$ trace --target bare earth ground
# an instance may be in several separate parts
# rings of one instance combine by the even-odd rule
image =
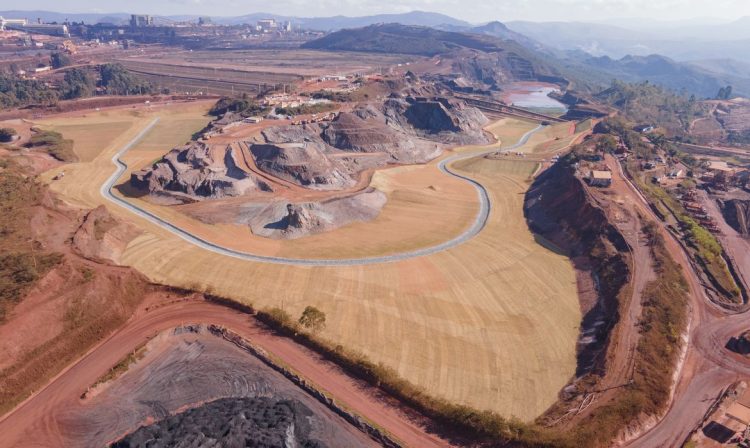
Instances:
[[[151,62],[176,66],[178,72],[180,66],[195,67],[207,67],[223,69],[232,69],[250,72],[262,72],[310,76],[351,74],[423,59],[415,56],[362,53],[342,53],[311,50],[255,50],[207,51],[173,52],[152,55],[145,57],[129,58],[125,61]]]
[[[154,280],[172,285],[209,288],[220,294],[262,308],[277,305],[297,316],[306,305],[314,305],[327,313],[327,327],[323,335],[391,367],[408,380],[450,400],[529,420],[540,414],[556,400],[558,392],[575,371],[575,347],[581,315],[577,298],[575,273],[569,260],[537,244],[522,215],[523,197],[532,167],[509,171],[507,161],[482,159],[470,174],[488,188],[493,205],[489,223],[479,236],[451,251],[395,263],[345,267],[302,267],[262,264],[227,258],[192,246],[176,236],[117,207],[107,205],[115,215],[132,222],[145,233],[131,242],[119,261],[138,270]],[[389,202],[379,219],[320,235],[315,244],[298,241],[277,253],[296,256],[309,255],[313,247],[320,254],[340,257],[366,253],[415,247],[459,232],[477,207],[475,192],[468,186],[456,183],[431,165],[380,171],[372,182],[385,190],[390,184]],[[165,107],[133,117],[133,126],[107,143],[94,161],[66,166],[66,177],[51,184],[51,188],[72,204],[90,208],[106,202],[99,194],[99,187],[113,170],[110,157],[160,113],[162,124],[179,121],[186,109]],[[210,232],[210,240],[238,239],[230,229],[197,224],[189,229]],[[159,151],[133,150],[127,163],[148,163],[170,149],[166,147]],[[509,124],[509,135],[520,135],[535,125],[522,122]],[[161,207],[157,212],[184,227],[188,221]],[[89,118],[93,133],[103,119]],[[522,151],[531,152],[540,141],[531,141]],[[506,132],[501,124],[492,128],[499,134]],[[43,178],[50,180],[57,171],[52,169]]]

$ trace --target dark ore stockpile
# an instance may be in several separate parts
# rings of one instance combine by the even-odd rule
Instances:
[[[313,448],[330,446],[311,437],[309,419],[313,414],[311,410],[297,400],[280,400],[264,397],[255,398],[232,398],[220,399],[169,417],[151,425],[142,427],[110,446],[117,448],[200,447],[305,447]]]

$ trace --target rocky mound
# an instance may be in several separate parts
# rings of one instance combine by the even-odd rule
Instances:
[[[104,260],[117,262],[128,243],[141,232],[131,225],[115,219],[104,206],[100,206],[85,215],[81,224],[75,232],[72,239],[73,247],[83,257],[94,260]]]
[[[490,142],[482,127],[489,121],[478,109],[466,106],[463,102],[440,97],[428,88],[420,89],[416,81],[409,81],[384,102],[357,105],[353,110],[339,113],[332,121],[268,127],[253,137],[227,145],[213,145],[201,140],[173,150],[149,168],[132,174],[129,187],[148,194],[153,199],[170,204],[248,195],[247,202],[227,201],[227,207],[196,206],[185,210],[192,216],[205,222],[249,225],[254,234],[272,238],[295,238],[338,228],[353,222],[374,219],[385,204],[386,196],[375,190],[359,191],[364,186],[365,172],[392,164],[410,164],[425,163],[439,156],[447,145],[485,144]],[[296,194],[307,196],[299,187],[312,190],[336,191],[357,190],[357,194],[323,201],[302,203],[286,208],[286,202],[270,202],[256,193],[282,191],[294,200]],[[423,93],[434,94],[430,96],[416,96]]]
[[[351,187],[356,183],[351,171],[341,161],[326,157],[320,144],[303,142],[301,143],[253,144],[250,148],[259,169],[272,175],[308,188],[338,190]]]
[[[727,223],[741,235],[745,237],[750,237],[750,201],[738,199],[729,199],[731,200],[722,201],[721,206],[722,212]]]
[[[322,202],[291,204],[280,202],[268,204],[248,204],[242,207],[235,218],[236,222],[249,225],[254,234],[275,239],[293,239],[336,229],[357,221],[368,221],[377,217],[387,200],[386,194],[373,188],[367,191],[343,198],[337,198]]]
[[[130,186],[156,197],[166,197],[183,201],[239,196],[252,192],[273,191],[273,180],[258,171],[309,189],[340,190],[353,187],[363,170],[382,167],[390,163],[397,164],[424,163],[440,155],[445,145],[477,144],[489,143],[482,127],[489,121],[480,111],[461,102],[438,97],[413,97],[401,98],[397,96],[382,103],[360,105],[350,112],[342,112],[331,122],[265,128],[258,137],[231,145],[212,145],[199,141],[174,149],[151,167],[131,174]]]
[[[292,446],[297,447],[324,447],[323,443],[310,437],[311,429],[308,418],[313,414],[311,410],[297,400],[280,400],[264,397],[256,398],[232,398],[220,399],[170,417],[152,425],[143,427],[110,446],[118,448],[196,447],[266,447],[271,448]]]
[[[420,137],[449,145],[486,144],[488,140],[482,129],[489,121],[482,112],[475,108],[466,106],[463,102],[442,97],[408,97],[404,99],[391,98],[384,105],[386,115],[391,125],[400,128],[406,133],[413,133]]]
[[[396,154],[414,150],[416,146],[415,142],[398,135],[396,130],[388,126],[382,113],[371,106],[367,105],[356,109],[351,112],[340,113],[322,132],[321,136],[328,145],[346,151],[370,153],[381,152]]]
[[[489,121],[480,111],[457,101],[450,101],[444,98],[408,98],[390,98],[378,107],[372,104],[361,105],[350,112],[342,112],[330,123],[283,126],[265,129],[258,138],[248,144],[258,167],[266,173],[308,188],[321,189],[341,189],[353,186],[360,172],[366,169],[382,167],[389,163],[396,164],[424,163],[440,155],[444,145],[481,144],[489,142],[481,127]]]
[[[132,173],[129,184],[139,190],[159,195],[165,195],[180,200],[189,200],[207,198],[217,198],[242,195],[254,191],[271,191],[271,186],[239,166],[244,164],[242,152],[231,145],[223,145],[211,146],[199,140],[181,148],[173,149],[150,168]]]

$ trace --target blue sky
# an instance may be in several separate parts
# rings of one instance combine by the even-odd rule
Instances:
[[[189,14],[203,14],[211,16],[230,16],[261,12],[300,16],[330,16],[339,14],[353,16],[421,10],[439,12],[476,23],[497,20],[505,21],[521,19],[539,21],[562,20],[590,21],[621,17],[669,20],[709,17],[732,19],[750,15],[750,0],[415,0],[294,0],[280,1],[258,0],[130,0],[126,2],[101,0],[0,0],[0,10],[21,9],[26,10],[39,9],[63,12],[113,12],[144,13],[164,15]]]

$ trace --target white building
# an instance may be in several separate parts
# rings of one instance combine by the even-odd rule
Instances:
[[[5,30],[6,26],[7,25],[12,27],[13,26],[26,26],[27,24],[27,20],[25,19],[6,19],[1,16],[0,17],[0,30]]]
[[[258,29],[264,32],[274,31],[278,28],[278,24],[276,23],[275,19],[262,19],[257,21],[257,25]]]

